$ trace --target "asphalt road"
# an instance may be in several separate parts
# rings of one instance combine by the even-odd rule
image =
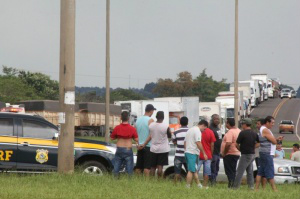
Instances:
[[[280,134],[285,136],[284,140],[291,141],[299,141],[300,139],[300,106],[300,100],[299,98],[291,99],[284,98],[284,99],[277,98],[275,99],[270,99],[260,104],[258,107],[254,108],[251,114],[251,117],[254,118],[254,117],[263,118],[269,115],[274,116],[275,118],[275,125],[272,130],[272,131],[276,137],[279,136],[279,126],[278,123],[282,120],[291,120],[294,122],[295,126],[295,130],[294,134],[288,133]]]

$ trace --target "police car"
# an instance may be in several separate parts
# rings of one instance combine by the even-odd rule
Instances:
[[[38,116],[12,113],[0,113],[0,171],[17,172],[42,172],[55,171],[57,170],[58,142],[58,127]],[[74,152],[75,166],[79,166],[82,171],[86,173],[100,175],[113,169],[112,161],[116,150],[114,146],[105,142],[80,139],[75,138],[74,145]]]

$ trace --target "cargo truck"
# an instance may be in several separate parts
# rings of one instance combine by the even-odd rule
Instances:
[[[248,83],[250,84],[251,92],[251,107],[255,107],[258,106],[258,105],[261,101],[261,94],[258,80],[248,80],[246,81],[239,81],[239,83]]]
[[[249,116],[251,112],[251,89],[250,82],[239,82],[238,87],[238,91],[241,92],[242,92],[241,97],[243,99],[243,103],[244,109],[245,110],[244,115],[245,117],[249,117]],[[230,91],[233,92],[234,92],[234,83],[230,84]]]
[[[271,98],[275,98],[279,96],[279,88],[280,84],[279,81],[278,81],[274,79],[268,79],[267,87],[268,89],[268,97]]]
[[[261,84],[262,94],[262,101],[267,100],[268,100],[268,90],[267,86],[268,82],[268,75],[266,74],[251,74],[250,76],[251,80],[259,80],[260,86]]]
[[[105,104],[101,103],[93,103],[88,102],[82,103],[75,104],[75,135],[80,136],[97,136],[105,134]],[[25,111],[27,114],[38,115],[44,118],[55,125],[59,125],[59,114],[60,110],[58,101],[46,100],[33,100],[29,101],[22,101],[17,104],[23,104],[25,108]],[[120,115],[121,113],[121,107],[114,105],[110,105],[110,115],[109,126],[112,131],[121,121]]]

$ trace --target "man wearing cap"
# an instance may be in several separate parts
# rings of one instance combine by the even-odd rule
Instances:
[[[145,176],[149,176],[150,175],[151,163],[151,153],[150,151],[151,141],[149,142],[144,146],[143,145],[146,141],[149,135],[149,125],[154,121],[151,117],[156,109],[154,107],[152,104],[148,104],[145,109],[145,114],[137,119],[136,123],[136,127],[139,139],[139,143],[137,155],[136,171],[139,175],[143,170],[143,172]]]
[[[253,162],[255,158],[255,148],[259,147],[259,139],[258,134],[251,130],[252,120],[248,118],[247,118],[242,121],[242,127],[243,131],[241,131],[238,137],[236,142],[236,146],[241,152],[241,156],[238,164],[237,173],[233,186],[233,189],[238,189],[240,186],[243,175],[246,170],[247,173],[247,182],[248,186],[250,189],[254,189],[254,185],[253,166]]]

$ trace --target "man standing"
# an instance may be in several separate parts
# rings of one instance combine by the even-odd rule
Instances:
[[[280,136],[276,139],[273,135],[270,129],[274,126],[275,121],[273,117],[269,116],[265,118],[265,123],[262,127],[261,126],[259,139],[260,143],[260,165],[256,179],[256,185],[255,189],[258,191],[262,176],[266,178],[270,184],[273,190],[273,191],[277,192],[277,190],[274,179],[274,165],[273,158],[275,154],[276,145],[277,141],[282,141],[283,137],[281,136]]]
[[[225,134],[225,135],[222,142],[221,148],[221,152],[223,159],[224,166],[225,170],[225,174],[227,175],[228,181],[228,188],[232,188],[236,175],[236,169],[238,160],[240,156],[240,153],[236,146],[236,141],[239,135],[240,131],[240,129],[235,126],[235,122],[234,118],[228,118],[226,124],[226,128],[230,130]]]
[[[247,182],[248,186],[250,189],[254,189],[254,184],[253,167],[253,163],[255,156],[255,148],[259,147],[259,138],[256,132],[252,131],[251,126],[252,122],[251,119],[247,118],[242,121],[242,127],[243,131],[241,131],[237,139],[236,143],[236,147],[240,150],[241,154],[237,170],[237,172],[233,187],[234,189],[238,189],[240,186],[244,172],[245,172],[246,169],[247,175]]]
[[[115,127],[110,137],[113,140],[117,139],[117,148],[114,160],[114,168],[113,173],[115,177],[119,177],[119,175],[120,169],[123,163],[125,163],[127,173],[131,176],[133,173],[134,161],[133,157],[132,144],[132,140],[133,138],[136,143],[138,143],[138,136],[135,128],[131,126],[128,122],[129,120],[129,116],[128,112],[124,111],[121,114],[121,118],[122,122],[121,124]]]
[[[213,114],[211,118],[210,128],[213,132],[216,140],[214,144],[213,154],[211,164],[211,170],[210,181],[212,186],[216,184],[216,179],[218,175],[220,158],[220,151],[222,140],[222,134],[219,127],[220,122],[220,118],[219,115],[215,114]]]
[[[187,131],[186,137],[184,141],[185,155],[186,160],[188,169],[187,178],[187,188],[190,188],[193,179],[193,177],[196,182],[198,187],[202,189],[202,186],[200,182],[198,177],[198,173],[196,171],[196,165],[198,162],[198,157],[200,153],[200,150],[204,155],[204,159],[207,160],[207,156],[204,150],[203,149],[201,142],[201,131],[203,131],[205,127],[204,126],[204,120],[201,120],[198,125],[193,127]]]
[[[201,151],[199,157],[198,170],[197,168],[198,174],[200,170],[202,165],[204,166],[203,169],[203,176],[204,180],[203,185],[207,190],[208,188],[208,183],[209,177],[211,174],[211,163],[212,155],[214,148],[214,144],[216,140],[213,131],[208,128],[208,123],[207,121],[203,121],[203,124],[204,128],[202,132],[202,137],[201,142],[204,150],[207,156],[207,160],[205,160],[204,155]]]
[[[143,170],[145,176],[149,176],[150,175],[151,161],[151,157],[150,150],[151,142],[148,143],[145,147],[141,147],[141,145],[143,145],[147,139],[149,135],[149,125],[155,120],[151,119],[151,115],[152,116],[154,111],[156,110],[152,104],[148,104],[145,109],[145,114],[137,119],[136,126],[137,131],[139,139],[139,145],[137,155],[136,171],[139,175]]]
[[[187,126],[188,124],[188,118],[184,116],[180,118],[180,123],[181,127],[176,131],[174,133],[172,137],[173,144],[176,145],[176,149],[174,162],[174,166],[175,178],[174,177],[175,183],[179,180],[181,173],[182,165],[184,166],[187,171],[187,167],[184,154],[184,142],[186,135],[187,131],[189,130]]]
[[[171,138],[171,135],[170,130],[167,124],[163,123],[164,117],[164,112],[162,111],[158,111],[156,116],[157,122],[155,122],[151,123],[149,127],[150,133],[148,138],[142,146],[143,147],[145,147],[151,139],[151,145],[150,149],[151,155],[151,175],[154,176],[157,168],[157,175],[160,179],[162,176],[163,170],[163,166],[168,164],[168,154],[170,150],[169,142],[168,137]]]

